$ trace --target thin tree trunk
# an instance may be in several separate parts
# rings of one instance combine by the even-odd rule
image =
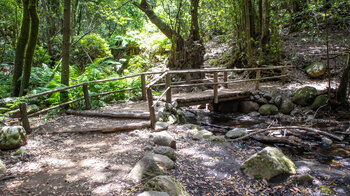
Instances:
[[[251,33],[251,25],[250,8],[249,4],[250,0],[244,0],[244,7],[245,25],[246,43],[246,50],[247,56],[248,66],[249,68],[252,64],[252,50]]]
[[[30,32],[30,36],[26,52],[25,63],[23,73],[23,77],[21,82],[20,95],[21,96],[22,96],[26,93],[24,92],[28,87],[31,73],[31,69],[35,50],[38,39],[39,27],[40,20],[37,12],[37,8],[38,0],[30,0],[29,7],[30,16],[31,22]]]
[[[262,50],[263,53],[267,52],[266,51],[266,44],[268,43],[269,37],[269,4],[268,0],[262,0],[262,8],[261,29],[261,38],[260,43]]]
[[[70,30],[71,10],[70,8],[71,4],[71,0],[64,0],[64,12],[63,31],[63,36],[62,55],[62,60],[61,79],[61,83],[67,86],[69,86],[69,69],[70,49]],[[63,92],[62,94],[61,92],[61,101],[65,103],[68,99],[67,93]]]
[[[21,83],[20,78],[22,74],[25,51],[29,36],[30,24],[29,4],[29,0],[22,0],[23,6],[23,12],[22,19],[21,30],[18,41],[16,47],[15,67],[14,68],[12,83],[12,90],[11,94],[15,97],[19,96]]]

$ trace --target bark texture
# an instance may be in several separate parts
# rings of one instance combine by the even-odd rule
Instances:
[[[18,97],[20,92],[21,81],[20,78],[22,74],[23,68],[24,58],[26,46],[28,42],[30,27],[30,21],[29,4],[29,0],[24,0],[22,1],[23,7],[23,11],[21,29],[20,35],[16,45],[16,50],[15,65],[12,82],[12,90],[11,95],[14,97]]]
[[[61,83],[67,86],[69,86],[69,69],[70,49],[70,26],[71,14],[70,10],[71,4],[71,0],[65,0],[64,3],[64,12],[63,31],[63,36],[62,55],[62,59],[61,78]],[[61,101],[64,102],[68,100],[68,97],[66,92],[62,92],[61,95]]]
[[[346,103],[347,98],[346,97],[347,91],[347,87],[349,82],[350,68],[350,52],[348,55],[348,62],[347,66],[344,71],[342,75],[341,81],[336,93],[337,101],[338,102],[343,104]]]

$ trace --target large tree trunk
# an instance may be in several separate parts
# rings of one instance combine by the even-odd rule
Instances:
[[[142,0],[140,4],[135,2],[134,3],[140,10],[144,12],[153,24],[157,26],[164,35],[166,35],[173,45],[173,49],[169,57],[169,61],[168,66],[171,69],[185,69],[200,68],[203,62],[204,52],[204,47],[200,40],[199,32],[198,17],[198,8],[199,0],[191,0],[192,11],[191,16],[192,16],[191,25],[191,37],[189,41],[185,41],[181,35],[173,29],[160,18],[156,15],[152,8],[148,3],[147,0]]]
[[[20,95],[21,96],[25,95],[25,90],[28,88],[30,79],[31,71],[32,64],[35,50],[38,39],[39,27],[40,20],[37,11],[38,0],[30,0],[29,5],[29,9],[31,22],[30,25],[31,25],[30,30],[30,36],[26,52],[25,63],[23,73],[23,77],[21,82]]]
[[[29,4],[29,0],[24,0],[22,1],[23,5],[23,12],[20,36],[19,35],[19,39],[17,42],[16,49],[15,66],[13,74],[12,85],[12,90],[11,94],[15,97],[19,96],[21,83],[20,78],[22,74],[23,68],[24,57],[25,51],[29,36],[30,24]]]
[[[64,3],[64,12],[63,31],[63,36],[62,55],[62,60],[61,79],[61,83],[67,86],[69,86],[69,69],[70,49],[70,28],[71,12],[70,8],[71,4],[71,0],[65,0]],[[68,101],[68,97],[66,92],[62,92],[64,93],[61,93],[61,101],[63,102]]]
[[[265,53],[266,53],[266,44],[268,44],[269,38],[269,4],[268,0],[262,0],[262,5],[261,19],[261,32],[260,47],[262,48],[262,52]]]

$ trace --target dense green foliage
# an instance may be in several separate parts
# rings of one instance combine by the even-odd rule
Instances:
[[[87,81],[121,76],[151,70],[156,65],[162,67],[166,64],[169,53],[173,46],[171,41],[129,0],[108,0],[94,1],[78,0],[72,2],[72,6],[70,80],[71,85]],[[325,13],[327,12],[331,23],[337,28],[349,30],[350,26],[346,21],[350,21],[350,1],[345,0],[317,1],[306,1],[302,0],[294,1],[285,0],[281,1],[271,0],[269,4],[269,41],[265,46],[267,55],[256,56],[256,64],[265,63],[276,63],[280,60],[281,52],[281,43],[280,34],[292,29],[293,25],[297,26],[297,30],[312,32],[316,35],[325,25]],[[63,1],[57,0],[39,1],[38,8],[40,20],[39,42],[36,47],[28,91],[30,95],[62,87],[60,80],[61,52],[62,41],[61,28],[63,21]],[[200,34],[204,42],[219,36],[223,42],[230,42],[234,52],[225,56],[232,58],[240,58],[242,65],[246,64],[244,58],[246,45],[244,21],[244,0],[235,1],[227,0],[218,1],[214,0],[201,0],[199,8],[199,20]],[[19,30],[22,18],[22,2],[15,0],[0,1],[0,84],[0,98],[9,97],[11,90],[11,83],[14,64],[16,41],[18,40]],[[157,16],[178,33],[186,39],[190,36],[191,20],[191,1],[179,0],[148,0]],[[139,81],[124,80],[117,82],[104,83],[88,86],[92,94],[132,87],[139,87]],[[57,93],[45,98],[45,107],[59,103],[59,94]],[[83,96],[81,89],[77,88],[69,91],[69,99],[75,99]],[[259,1],[252,1],[253,5],[253,17],[257,22],[259,18]],[[114,95],[113,99],[119,100],[133,96],[133,93],[119,93]],[[254,47],[259,51],[260,36],[252,37],[251,41]],[[95,107],[111,100],[111,96],[107,99],[97,99],[92,103]],[[293,7],[295,2],[306,4],[299,9]],[[140,95],[140,91],[135,91],[136,95]],[[39,103],[38,99],[31,102]],[[255,25],[257,32],[259,24]],[[217,61],[211,63],[217,65]]]

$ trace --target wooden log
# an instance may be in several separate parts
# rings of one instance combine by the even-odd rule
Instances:
[[[257,70],[256,73],[256,83],[255,90],[259,90],[260,82],[261,74],[261,70]]]
[[[109,133],[125,131],[130,131],[138,129],[150,128],[151,127],[150,122],[143,122],[141,123],[132,123],[115,127],[98,128],[86,129],[78,129],[67,131],[56,131],[52,132],[52,134],[71,133],[77,133],[81,134],[90,133]]]
[[[146,82],[146,75],[144,74],[141,75],[141,80],[142,94],[142,100],[146,101],[147,97]]]
[[[84,84],[83,87],[84,96],[86,109],[89,110],[91,109],[90,99],[89,95],[88,86],[87,84]]]
[[[154,129],[155,127],[156,119],[155,114],[155,110],[153,106],[153,100],[152,89],[150,88],[147,89],[148,101],[149,108],[150,118],[150,123],[152,128]]]
[[[172,75],[168,74],[166,76],[166,84],[165,88],[169,88],[171,85],[171,76]],[[171,103],[172,101],[171,93],[171,89],[169,89],[166,94],[166,101],[167,103]]]
[[[224,71],[224,79],[225,85],[224,83],[224,88],[228,88],[228,83],[227,85],[228,77],[228,72]]]
[[[214,84],[213,88],[214,87],[213,91],[214,89],[214,102],[216,105],[219,101],[218,100],[218,84]],[[216,71],[214,74],[214,83],[218,83],[218,74]]]
[[[298,147],[299,148],[301,148],[305,146],[304,142],[300,139],[294,136],[281,137],[277,137],[261,136],[254,136],[253,138],[261,142],[270,143],[274,144],[277,143],[282,143]]]
[[[26,131],[27,134],[30,134],[31,132],[30,124],[28,119],[27,108],[26,104],[25,103],[21,103],[19,106],[21,115],[21,119],[23,127]]]
[[[146,113],[124,113],[106,112],[98,112],[84,111],[80,111],[68,110],[67,109],[66,114],[79,116],[94,117],[101,117],[112,118],[131,119],[150,119],[150,116],[148,112]]]

